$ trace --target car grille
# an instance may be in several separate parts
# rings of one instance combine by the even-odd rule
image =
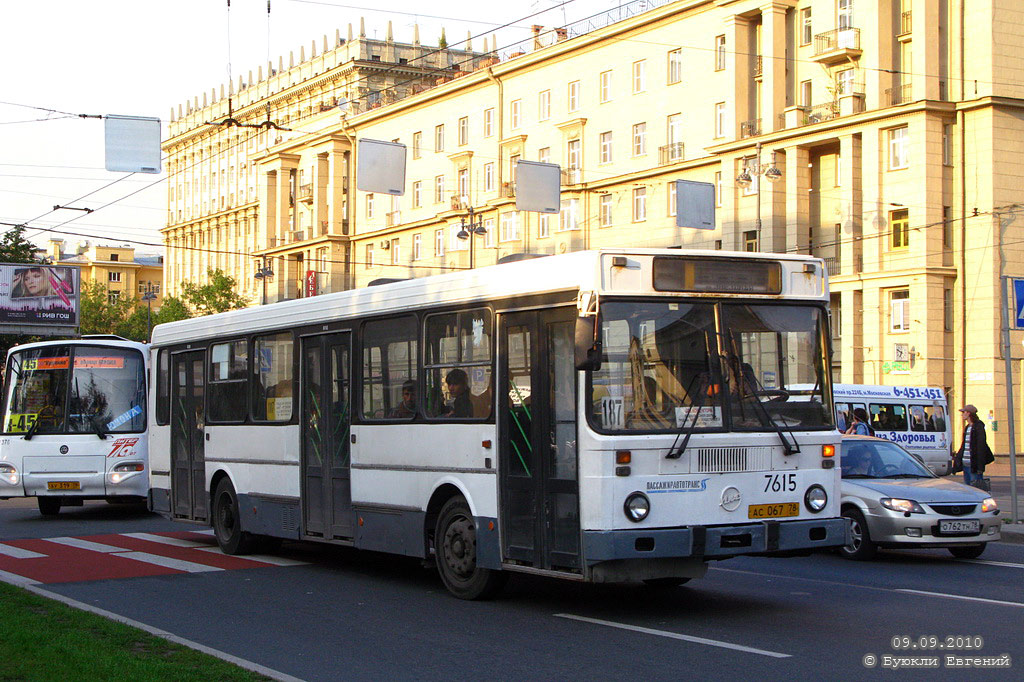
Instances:
[[[950,516],[964,516],[973,513],[978,505],[966,503],[964,504],[945,504],[941,505],[933,504],[928,505],[931,509],[940,514]]]
[[[772,447],[722,447],[720,448],[700,448],[697,453],[697,473],[720,473],[770,470]]]

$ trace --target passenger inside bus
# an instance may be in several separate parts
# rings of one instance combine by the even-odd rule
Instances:
[[[412,380],[407,380],[403,383],[401,391],[402,399],[398,406],[391,409],[388,416],[391,418],[411,418],[416,416],[416,381]]]
[[[450,397],[443,416],[459,418],[468,418],[473,416],[472,405],[469,394],[468,377],[464,370],[457,368],[448,372],[445,379]]]

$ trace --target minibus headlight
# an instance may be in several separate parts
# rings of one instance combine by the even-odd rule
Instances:
[[[111,483],[116,484],[120,483],[129,478],[133,477],[145,469],[143,462],[122,462],[115,465],[108,474],[108,479]]]
[[[809,487],[805,493],[804,500],[806,508],[813,513],[819,513],[827,506],[828,498],[826,491],[821,485],[816,484]]]
[[[624,512],[628,519],[634,522],[638,522],[642,521],[648,516],[650,509],[650,502],[646,495],[640,492],[634,492],[627,497],[624,504]]]
[[[11,463],[2,462],[0,465],[0,481],[12,485],[19,485],[20,478],[17,470]]]

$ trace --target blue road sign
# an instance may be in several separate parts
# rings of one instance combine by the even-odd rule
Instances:
[[[1014,301],[1015,319],[1014,328],[1019,329],[1024,329],[1024,279],[1018,278],[1012,279],[1014,294]]]

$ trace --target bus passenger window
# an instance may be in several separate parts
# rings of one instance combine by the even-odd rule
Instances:
[[[459,419],[486,419],[491,415],[493,400],[491,356],[491,341],[492,335],[490,310],[485,309],[472,310],[431,316],[426,319],[425,332],[426,415],[431,417]]]
[[[413,419],[416,402],[417,378],[417,322],[415,316],[405,316],[399,318],[369,322],[363,326],[363,373],[361,398],[362,402],[361,413],[364,420]],[[413,392],[412,408],[402,392],[408,393]],[[407,406],[405,410],[399,409],[403,404]]]
[[[257,421],[290,422],[293,414],[294,389],[293,366],[293,341],[291,332],[258,337],[254,340],[253,395],[253,419]]]
[[[248,363],[248,354],[247,341],[243,339],[219,344],[215,344],[210,347],[209,363],[208,367],[209,375],[208,392],[209,396],[208,421],[212,423],[217,422],[240,422],[245,420],[247,411],[246,394]]]

